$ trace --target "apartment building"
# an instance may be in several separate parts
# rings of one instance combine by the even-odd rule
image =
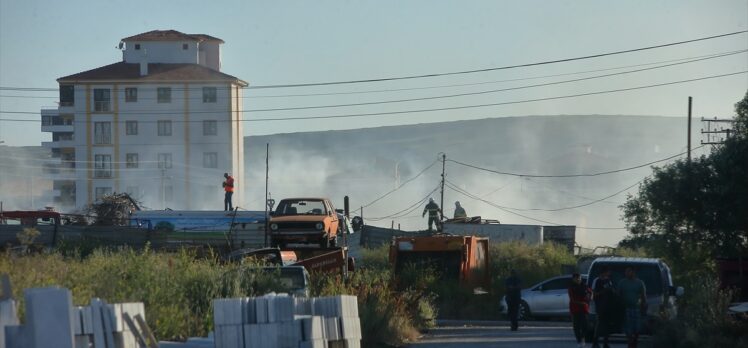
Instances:
[[[121,39],[122,61],[64,77],[58,78],[60,99],[58,109],[42,109],[42,131],[52,132],[52,141],[43,143],[60,162],[53,174],[55,203],[61,209],[80,209],[112,192],[127,192],[150,208],[223,210],[223,195],[221,184],[224,172],[231,173],[236,178],[235,206],[243,205],[242,187],[244,183],[242,101],[242,88],[248,84],[238,78],[221,72],[220,39],[205,34],[187,34],[172,30],[156,30]]]

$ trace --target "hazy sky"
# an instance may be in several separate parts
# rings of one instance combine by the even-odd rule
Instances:
[[[343,1],[75,1],[3,0],[0,4],[0,86],[57,88],[56,78],[120,61],[122,53],[115,48],[121,38],[156,29],[173,29],[188,33],[205,33],[224,39],[222,71],[240,78],[255,86],[264,85],[366,79],[470,70],[574,57],[669,43],[748,29],[748,0],[725,1]],[[624,114],[685,116],[687,96],[693,96],[695,116],[731,116],[733,104],[748,90],[748,74],[716,79],[605,95],[448,111],[289,122],[250,122],[245,128],[246,135],[378,126],[531,114]],[[473,92],[572,79],[634,69],[624,69],[546,78],[455,87],[341,95],[256,98],[260,96],[365,91],[478,83],[562,74],[674,60],[748,49],[748,35],[740,35],[666,48],[574,62],[455,76],[337,86],[247,90],[244,109],[255,109],[367,102]],[[386,112],[505,102],[648,85],[748,70],[748,56],[744,53],[648,71],[580,82],[473,96],[388,104],[294,111],[245,113],[245,118],[291,117]],[[38,122],[0,121],[0,140],[9,145],[36,145],[52,136],[39,132],[39,115],[0,114],[0,118],[26,119]],[[23,92],[0,90],[0,111],[36,111],[45,106],[55,106],[57,92]]]

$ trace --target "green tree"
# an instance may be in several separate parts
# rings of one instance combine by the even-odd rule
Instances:
[[[629,196],[623,206],[623,220],[632,235],[621,242],[621,246],[646,248],[673,261],[720,256],[747,255],[748,248],[748,92],[745,98],[736,104],[736,132],[722,145],[715,147],[710,154],[689,161],[683,160],[655,169],[653,175],[642,183],[637,196]]]

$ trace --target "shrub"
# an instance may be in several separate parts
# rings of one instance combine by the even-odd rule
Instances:
[[[435,324],[436,311],[432,303],[432,298],[424,292],[411,288],[399,292],[395,291],[391,273],[388,269],[379,269],[371,267],[362,267],[345,279],[338,275],[318,275],[312,278],[312,296],[325,296],[341,294],[357,295],[363,335],[362,345],[368,347],[387,345],[399,346],[416,338],[420,329],[431,327]]]
[[[385,270],[390,268],[389,261],[389,245],[385,244],[375,248],[363,248],[361,251],[362,258],[361,259],[360,267],[371,269],[376,269]]]
[[[652,343],[654,347],[666,346],[671,347],[748,347],[748,336],[744,333],[748,332],[748,318],[736,319],[728,315],[728,307],[735,294],[731,291],[719,289],[719,282],[714,278],[709,276],[701,278],[693,278],[685,283],[687,290],[684,296],[679,303],[679,316],[675,318],[666,318],[655,327]]]

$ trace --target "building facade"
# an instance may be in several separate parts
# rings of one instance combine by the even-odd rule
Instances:
[[[233,76],[220,72],[220,39],[202,34],[184,34],[175,30],[149,32],[122,39],[119,46],[123,55],[123,61],[59,78],[60,97],[58,109],[42,110],[42,131],[52,132],[53,141],[44,143],[61,162],[53,174],[55,202],[61,209],[80,209],[110,193],[127,192],[150,208],[223,210],[223,196],[221,184],[225,172],[231,173],[237,181],[233,205],[241,207],[244,178],[242,103],[242,89],[247,83]]]

